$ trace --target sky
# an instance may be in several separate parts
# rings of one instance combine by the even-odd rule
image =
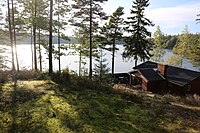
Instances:
[[[185,26],[186,25],[187,25],[191,33],[200,33],[200,22],[198,25],[196,21],[195,21],[197,18],[197,14],[200,14],[200,0],[149,0],[150,5],[149,6],[145,11],[146,17],[152,21],[156,25],[153,27],[149,28],[149,29],[152,33],[156,31],[156,26],[160,25],[161,31],[165,34],[169,34],[173,35],[177,34],[181,34]],[[133,0],[109,0],[103,4],[102,5],[102,6],[107,14],[111,14],[120,6],[124,7],[124,11],[125,13],[124,18],[126,18],[131,15],[130,14],[130,9],[132,8]],[[73,29],[68,29],[69,36],[73,33]],[[1,4],[2,0],[0,0]]]
[[[157,24],[158,25],[159,25],[161,29],[162,32],[169,35],[169,34],[173,35],[177,34],[181,34],[186,24],[188,26],[191,33],[200,33],[200,22],[198,25],[196,21],[195,21],[197,18],[197,14],[200,14],[200,0],[149,0],[150,5],[147,9],[146,7],[145,13],[146,17],[152,21],[156,25],[153,27],[148,29],[152,32],[155,32]],[[124,7],[124,11],[125,13],[124,17],[126,18],[131,15],[130,14],[130,9],[132,8],[133,0],[109,0],[103,4],[104,11],[109,14],[111,14],[120,6]]]

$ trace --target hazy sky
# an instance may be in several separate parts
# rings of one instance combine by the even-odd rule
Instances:
[[[158,25],[160,26],[162,31],[167,34],[180,34],[182,31],[185,25],[188,25],[189,28],[191,33],[200,33],[200,22],[198,25],[196,22],[197,14],[199,14],[200,12],[200,0],[150,0],[150,6],[145,10],[146,17],[153,21],[153,23],[156,25],[152,28],[149,29],[153,32],[154,32],[156,28],[157,24]],[[115,11],[118,6],[123,6],[125,9],[125,17],[129,16],[130,14],[130,10],[132,6],[132,1],[134,0],[108,0],[108,2],[107,2],[103,5],[105,12],[110,13],[110,14]]]

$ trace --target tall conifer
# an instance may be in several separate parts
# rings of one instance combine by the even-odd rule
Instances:
[[[125,29],[127,32],[131,34],[131,35],[125,38],[125,50],[123,53],[123,57],[127,58],[131,58],[134,57],[135,61],[135,66],[137,66],[137,62],[140,58],[143,62],[145,59],[149,59],[151,55],[150,52],[151,48],[151,44],[148,40],[148,37],[151,37],[151,32],[148,31],[146,26],[154,26],[154,24],[149,19],[145,18],[145,13],[144,15],[145,8],[149,6],[149,0],[134,0],[133,3],[131,11],[131,17],[128,17],[128,21],[124,22],[128,25],[127,26]]]
[[[89,77],[92,78],[92,66],[93,46],[93,37],[92,37],[95,30],[98,25],[98,24],[97,20],[105,18],[105,14],[102,10],[104,9],[98,4],[108,0],[74,0],[75,4],[71,6],[76,10],[73,17],[74,19],[72,21],[73,25],[77,26],[78,27],[88,27],[90,35],[89,42]],[[82,26],[85,25],[87,26]]]

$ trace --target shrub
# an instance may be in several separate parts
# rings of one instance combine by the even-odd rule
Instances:
[[[195,94],[193,95],[189,95],[185,97],[183,101],[184,101],[184,103],[189,105],[196,106],[200,106],[200,96]]]
[[[59,71],[52,73],[51,78],[54,82],[59,83],[65,84],[69,82],[70,80],[70,76],[69,69],[67,68],[63,70],[62,71],[61,73],[57,72]]]
[[[11,78],[11,73],[8,71],[0,71],[0,83],[4,83],[8,82]]]
[[[161,97],[163,102],[165,103],[169,103],[178,101],[180,97],[178,96],[174,96],[170,94],[166,94],[162,97]]]
[[[17,79],[22,80],[38,79],[41,79],[42,75],[42,73],[38,71],[30,70],[20,70],[19,72],[15,72],[17,73],[15,74]]]

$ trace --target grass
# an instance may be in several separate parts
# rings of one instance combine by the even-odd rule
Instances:
[[[180,98],[169,96],[161,96],[157,95],[153,97],[149,97],[142,95],[128,95],[116,92],[116,91],[104,91],[88,89],[87,88],[83,89],[78,88],[74,83],[73,86],[67,85],[59,85],[49,80],[42,80],[38,81],[19,81],[15,83],[4,84],[0,86],[0,133],[13,132],[11,133],[20,132],[31,132],[35,133],[39,132],[43,133],[54,132],[62,133],[69,132],[114,132],[140,133],[181,132],[192,132],[196,133],[200,132],[199,122],[200,124],[200,111],[198,107],[194,108],[186,108],[190,105],[184,103]],[[177,106],[179,105],[185,105],[183,106]],[[168,104],[173,103],[175,104]]]

